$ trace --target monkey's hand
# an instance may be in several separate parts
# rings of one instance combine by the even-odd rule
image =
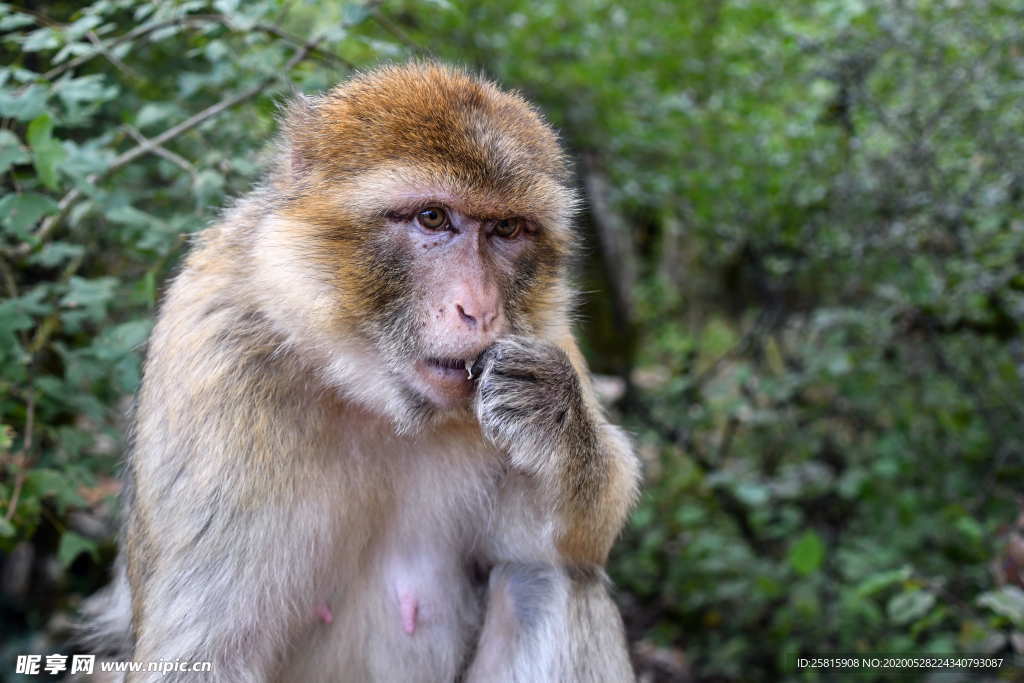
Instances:
[[[584,402],[579,378],[566,353],[551,342],[520,336],[511,336],[499,340],[487,349],[474,363],[473,370],[479,376],[476,400],[476,412],[485,437],[508,454],[512,467],[534,475],[539,475],[558,464],[551,461],[562,444],[572,451],[572,446],[591,440],[592,427]]]
[[[605,420],[589,388],[563,349],[545,340],[512,335],[496,342],[479,357],[472,370],[479,374],[475,410],[485,437],[507,454],[511,467],[534,477],[557,511],[557,546],[568,561],[602,564],[635,496],[639,469],[625,434]]]

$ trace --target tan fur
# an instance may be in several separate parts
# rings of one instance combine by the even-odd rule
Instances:
[[[553,132],[526,101],[459,70],[431,63],[417,63],[364,73],[320,97],[299,99],[285,114],[278,162],[267,180],[199,237],[166,295],[149,347],[135,424],[122,550],[125,568],[109,592],[120,599],[92,606],[112,644],[119,619],[135,660],[212,660],[216,681],[624,681],[631,677],[621,623],[599,571],[635,497],[638,468],[627,438],[603,416],[567,322],[573,293],[565,269],[576,239],[570,222],[575,202],[567,163]],[[486,238],[447,265],[429,234],[404,237],[401,212],[437,202],[481,232],[491,219],[519,217],[532,226],[528,236],[507,244]],[[436,406],[420,396],[403,375],[412,359],[428,354],[480,354],[478,391],[466,405]],[[500,284],[503,329],[454,333],[440,290],[469,270]],[[404,604],[414,604],[412,633],[406,632]],[[128,681],[193,679],[129,674]],[[318,618],[326,604],[334,618]]]

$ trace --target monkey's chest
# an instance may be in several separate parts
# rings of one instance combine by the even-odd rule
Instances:
[[[434,538],[431,545],[424,542],[411,541],[406,547],[389,546],[388,550],[379,554],[360,577],[339,584],[323,601],[326,613],[318,602],[309,616],[308,638],[297,649],[291,661],[289,680],[346,682],[351,681],[453,681],[469,655],[468,651],[481,619],[482,599],[455,548],[448,547],[445,539]]]
[[[405,472],[433,485],[433,490],[413,486],[396,492],[395,515],[384,518],[386,523],[359,515],[348,518],[339,532],[336,559],[320,592],[311,600],[306,638],[291,658],[292,680],[329,681],[453,681],[469,657],[482,619],[483,597],[478,578],[472,571],[471,553],[487,514],[484,504],[489,495],[466,495],[486,485],[483,479],[460,480],[414,469],[414,464]],[[366,522],[374,526],[376,533],[356,534],[355,528]],[[324,671],[337,672],[326,677]]]

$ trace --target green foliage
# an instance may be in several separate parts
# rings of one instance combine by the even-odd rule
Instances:
[[[82,513],[108,517],[103,501],[123,445],[123,413],[139,381],[139,359],[162,284],[173,269],[188,235],[206,225],[228,198],[244,191],[260,171],[277,101],[290,89],[322,90],[359,65],[425,52],[480,68],[532,98],[559,128],[577,163],[588,207],[580,221],[593,246],[582,276],[592,294],[583,336],[597,368],[607,356],[632,386],[618,409],[646,459],[646,490],[611,563],[641,667],[681,677],[643,659],[644,645],[682,651],[696,680],[817,680],[793,671],[793,656],[831,653],[1002,653],[1024,646],[1024,592],[996,580],[1006,572],[1003,548],[1024,488],[1024,170],[1023,7],[1015,0],[884,2],[612,2],[608,0],[479,3],[412,0],[331,5],[265,0],[242,2],[100,0],[88,6],[53,2],[43,15],[0,4],[0,174],[0,426],[0,549],[30,546],[66,569],[45,589],[60,599],[14,611],[13,627],[26,634],[79,593],[95,589],[111,556],[111,539],[73,524]],[[135,157],[132,151],[224,99],[251,92],[251,96]],[[291,63],[308,39],[318,48]]]
[[[802,575],[808,575],[817,571],[822,565],[825,556],[826,548],[819,535],[813,531],[807,531],[802,535],[791,545],[788,556],[790,566],[798,573]]]

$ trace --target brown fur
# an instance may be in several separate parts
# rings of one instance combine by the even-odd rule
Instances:
[[[300,99],[285,112],[279,158],[267,180],[200,236],[168,292],[150,343],[135,425],[122,552],[125,568],[105,599],[90,606],[110,643],[127,639],[135,659],[213,660],[215,681],[409,681],[621,681],[631,677],[620,620],[600,578],[601,566],[635,496],[637,465],[625,436],[602,416],[568,322],[572,291],[565,269],[575,241],[568,165],[551,129],[526,101],[455,68],[418,62],[364,73],[320,97]],[[480,358],[473,396],[461,402],[431,395],[408,368],[428,357]],[[454,223],[451,232],[415,230],[415,214],[426,205],[442,205]],[[500,218],[520,218],[530,229],[512,241],[489,236],[488,225]],[[316,618],[322,603],[334,610],[329,623]],[[492,575],[486,591],[472,566]]]

